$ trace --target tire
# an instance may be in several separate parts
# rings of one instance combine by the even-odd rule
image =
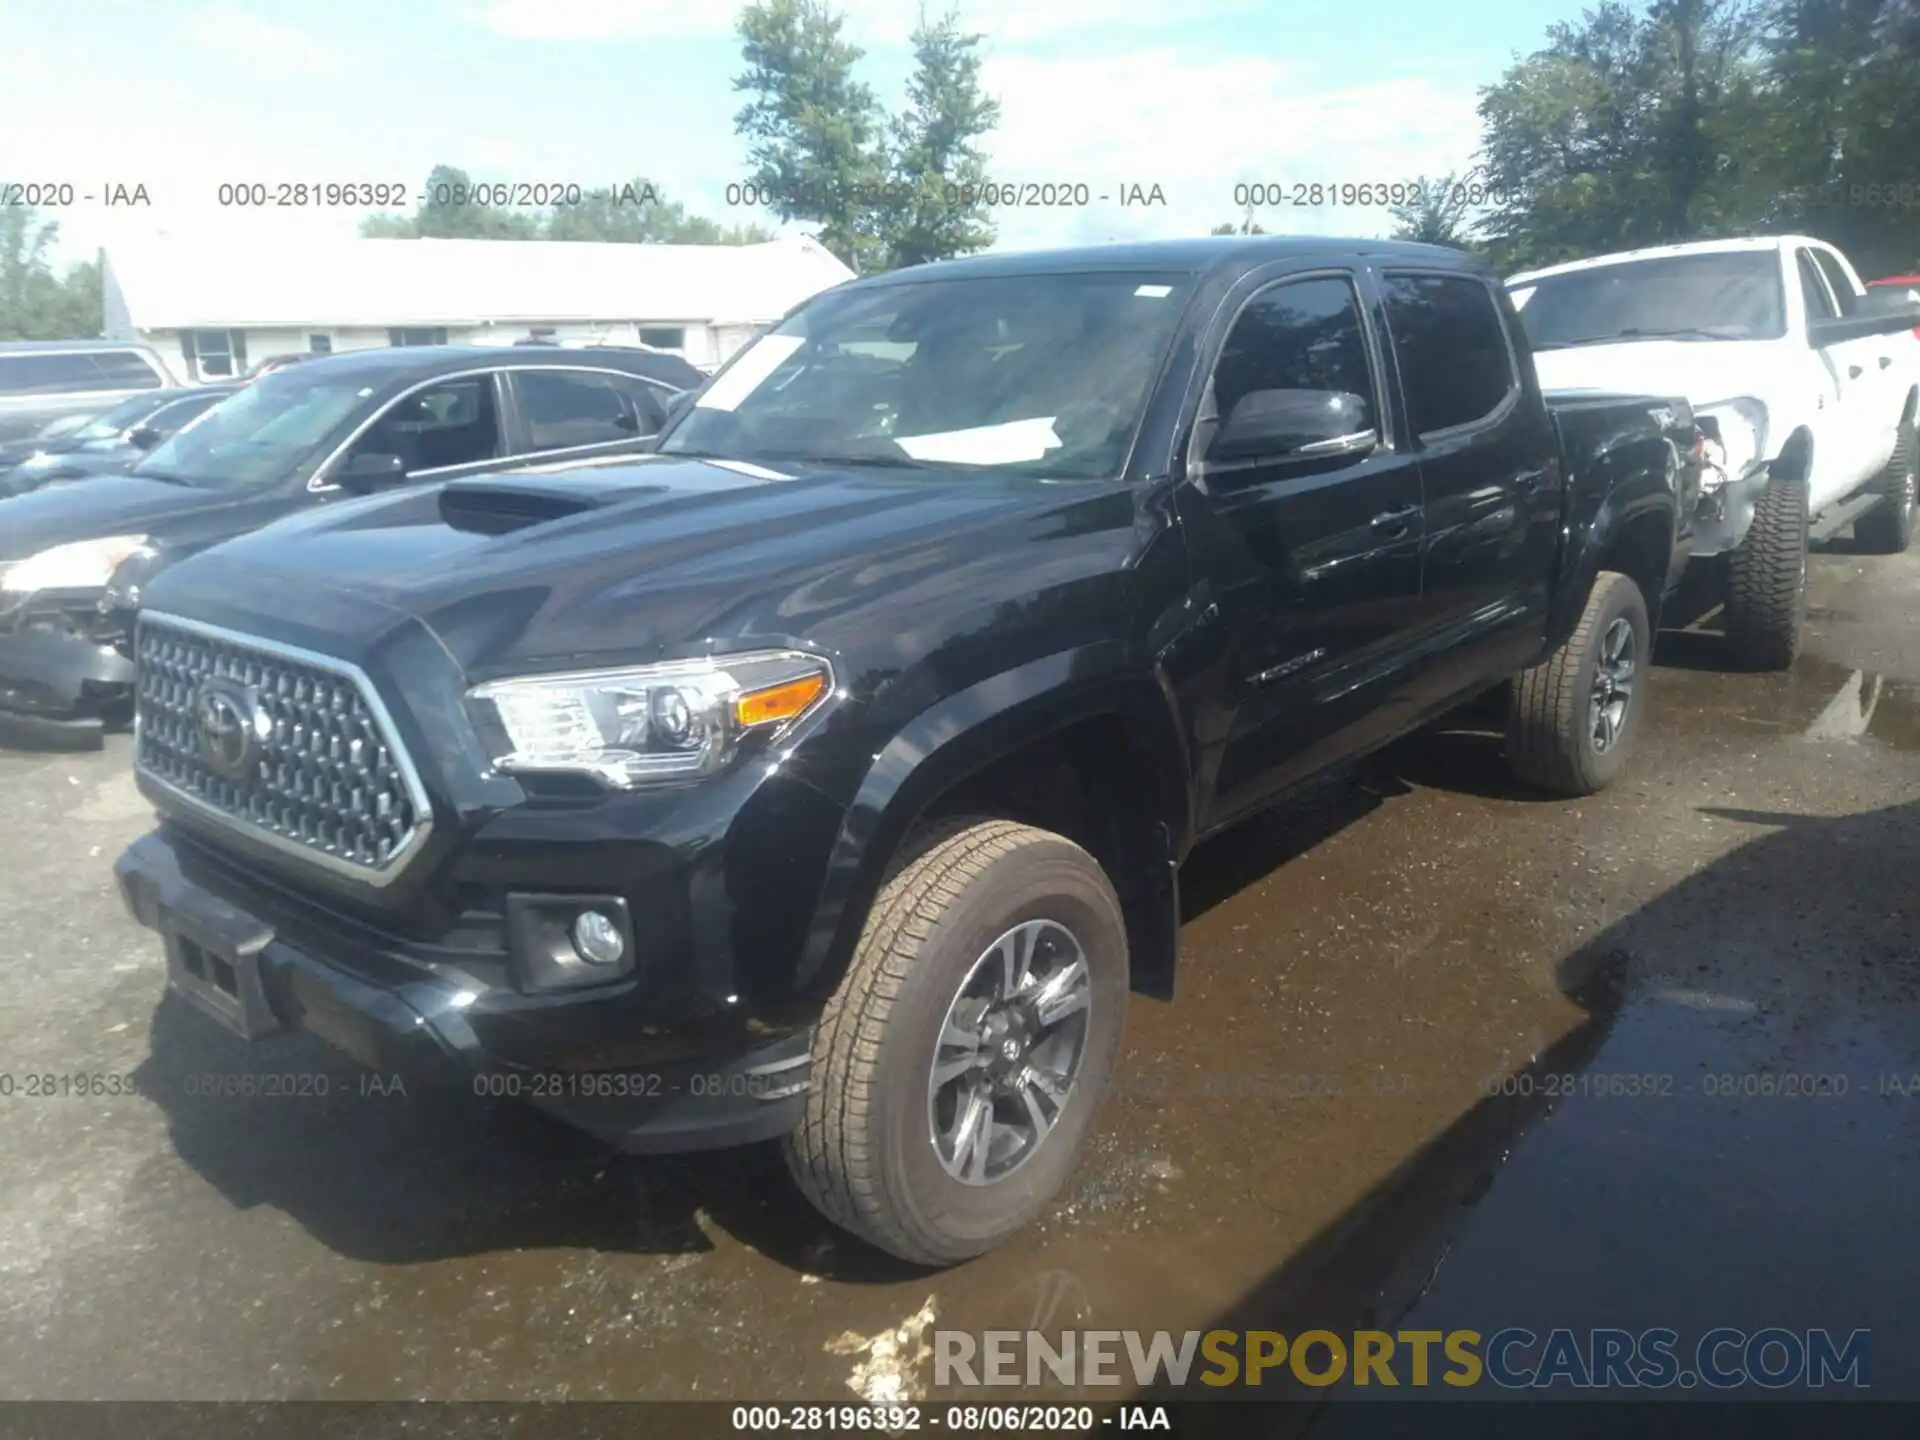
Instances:
[[[1769,480],[1756,506],[1753,522],[1744,540],[1728,557],[1724,626],[1729,656],[1739,668],[1761,671],[1789,669],[1798,653],[1805,610],[1809,512],[1806,486],[1803,480],[1777,475]]]
[[[1902,425],[1894,452],[1874,487],[1883,501],[1854,523],[1855,538],[1860,548],[1870,553],[1896,554],[1905,552],[1911,543],[1920,488],[1920,438],[1913,423]]]
[[[1587,796],[1609,785],[1625,766],[1644,706],[1645,671],[1652,646],[1647,604],[1637,584],[1626,574],[1604,570],[1597,576],[1578,624],[1563,645],[1547,660],[1516,677],[1509,709],[1507,750],[1512,768],[1522,780],[1540,789],[1566,796]]]
[[[903,1260],[933,1266],[949,1265],[988,1251],[1039,1217],[1065,1184],[1084,1144],[1119,1051],[1129,984],[1126,933],[1120,904],[1103,870],[1085,850],[1061,836],[1006,820],[969,818],[926,830],[910,843],[877,894],[847,974],[823,1011],[812,1048],[812,1083],[803,1122],[785,1141],[786,1162],[803,1193],[833,1223]],[[960,1113],[958,1095],[991,1077],[979,1070],[934,1089],[935,1055],[964,1058],[969,1049],[938,1044],[971,976],[998,974],[987,958],[1002,936],[1036,933],[1035,972],[1056,976],[1072,966],[1058,926],[1077,942],[1085,968],[1087,1004],[1055,1027],[1078,1027],[1077,1063],[1049,1128],[1010,1171],[994,1179],[978,1170],[985,1147],[953,1145],[947,1155],[935,1131]],[[977,1026],[990,1040],[975,1052],[1003,1064],[990,1020]],[[973,1182],[947,1168],[964,1153]],[[1024,1114],[1020,1097],[1008,1095],[1005,1114]]]

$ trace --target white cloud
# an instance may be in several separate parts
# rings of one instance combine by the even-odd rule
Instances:
[[[459,0],[459,13],[484,28],[509,38],[550,40],[707,38],[733,35],[741,4],[728,0]],[[1066,35],[1086,35],[1115,29],[1185,27],[1201,20],[1258,8],[1258,0],[1186,0],[1175,15],[1142,0],[952,0],[964,26],[999,41],[1019,43]],[[841,0],[837,7],[846,19],[846,36],[863,46],[900,44],[911,34],[921,10],[920,0]],[[946,8],[941,0],[927,0],[927,13],[936,17]]]
[[[1158,47],[1111,56],[1044,60],[1025,55],[990,55],[982,83],[1002,104],[1001,123],[991,139],[993,175],[1008,180],[1086,182],[1091,192],[1116,198],[1081,209],[1004,208],[995,213],[1004,246],[1203,233],[1215,223],[1243,218],[1233,192],[1239,183],[1391,183],[1463,168],[1470,162],[1480,136],[1472,85],[1415,73],[1340,85],[1318,82],[1309,68],[1258,55],[1194,60]],[[1391,225],[1385,208],[1285,208],[1258,210],[1254,218],[1271,232],[1381,234]],[[1120,186],[1160,187],[1168,204],[1149,208],[1119,206]]]
[[[345,69],[345,57],[303,30],[229,8],[204,10],[192,18],[188,26],[190,35],[201,46],[244,66],[249,74],[266,79],[341,74]]]

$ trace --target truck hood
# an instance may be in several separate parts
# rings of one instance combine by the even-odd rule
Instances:
[[[304,497],[281,491],[220,491],[166,483],[130,475],[99,475],[0,499],[0,560],[17,560],[56,545],[109,536],[144,534],[160,548],[194,548],[238,535],[302,506]]]
[[[1650,393],[1683,397],[1696,407],[1746,395],[1766,401],[1780,376],[1777,342],[1652,340],[1590,345],[1535,352],[1534,360],[1541,387],[1546,390],[1602,390],[1620,393]]]
[[[387,637],[421,622],[467,676],[636,662],[720,644],[850,646],[914,659],[954,632],[983,627],[997,606],[1038,598],[1077,579],[1122,571],[1135,541],[1133,496],[1117,482],[1051,482],[966,471],[831,467],[767,469],[668,456],[648,456],[613,466],[487,476],[329,505],[206,552],[161,574],[147,590],[147,606],[349,658],[370,657]]]

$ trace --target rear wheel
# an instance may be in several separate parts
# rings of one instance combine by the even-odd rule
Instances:
[[[1723,626],[1731,659],[1742,668],[1753,670],[1782,670],[1791,666],[1798,653],[1806,601],[1809,511],[1805,481],[1776,475],[1769,479],[1756,505],[1753,522],[1743,542],[1729,554]]]
[[[1880,503],[1855,522],[1855,537],[1861,548],[1872,553],[1893,554],[1905,552],[1911,543],[1920,494],[1920,438],[1913,423],[1902,424],[1894,452],[1874,488],[1881,497]]]
[[[1574,797],[1594,793],[1613,781],[1625,765],[1644,702],[1644,670],[1652,643],[1646,602],[1637,584],[1626,574],[1608,571],[1597,576],[1581,619],[1565,643],[1546,662],[1520,674],[1513,687],[1508,726],[1508,754],[1518,776],[1539,788]]]
[[[953,821],[918,838],[877,896],[848,972],[823,1013],[812,1051],[812,1084],[804,1121],[785,1144],[789,1167],[805,1195],[833,1222],[904,1260],[933,1265],[951,1264],[989,1250],[1040,1216],[1066,1181],[1088,1134],[1118,1051],[1128,988],[1128,959],[1122,909],[1102,869],[1086,851],[1061,836],[1010,821]]]

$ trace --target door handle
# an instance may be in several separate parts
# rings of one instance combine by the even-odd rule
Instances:
[[[1883,355],[1878,358],[1878,365],[1880,369],[1886,369],[1890,368],[1893,362],[1891,356]]]
[[[1420,514],[1421,506],[1412,505],[1377,515],[1370,522],[1370,528],[1382,534],[1395,535],[1405,532],[1414,518]]]
[[[1849,378],[1857,379],[1862,375],[1862,367],[1856,363],[1848,366],[1848,372]]]

